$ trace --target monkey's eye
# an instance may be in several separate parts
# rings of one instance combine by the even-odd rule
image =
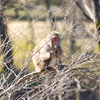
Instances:
[[[52,39],[56,40],[60,40],[59,39],[58,37],[56,37]]]

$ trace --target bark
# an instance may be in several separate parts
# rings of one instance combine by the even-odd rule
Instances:
[[[80,9],[85,17],[92,22],[94,21],[86,14],[86,13],[79,3],[76,1],[76,4]]]
[[[45,0],[46,7],[48,12],[49,11],[47,16],[47,20],[50,20],[51,23],[51,26],[52,26],[52,30],[56,30],[56,19],[54,15],[53,16],[51,10],[50,10],[50,0]],[[51,19],[51,20],[50,20]]]
[[[48,11],[49,9],[50,11],[50,0],[45,0],[46,6]],[[49,19],[51,16],[51,10],[49,13]]]
[[[0,30],[1,40],[2,50],[4,58],[4,64],[5,62],[9,69],[11,66],[12,64],[13,66],[12,52],[12,50],[10,50],[11,46],[10,45],[9,38],[7,33],[7,29],[6,25],[4,25],[3,21],[3,17],[0,17]],[[4,69],[5,70],[6,70],[5,66]]]
[[[85,2],[85,0],[82,0],[83,2],[84,7],[87,12],[88,12],[89,16],[88,16],[84,10],[82,8],[78,2],[77,0],[76,3],[77,5],[83,13],[85,17],[93,22],[95,22],[97,30],[97,34],[100,35],[100,7],[99,0],[91,0],[91,2],[93,11],[93,13]],[[100,50],[100,41],[98,42],[99,46],[99,52]]]
[[[2,8],[0,11],[0,30],[1,44],[2,49],[4,60],[4,64],[5,62],[4,66],[4,70],[8,70],[7,69],[6,67],[7,65],[8,69],[9,67],[10,69],[13,64],[12,53],[11,46],[9,41],[9,37],[7,33],[7,29],[6,25],[4,21],[4,17],[3,14],[4,10]],[[4,2],[1,6],[0,4],[0,8],[4,7],[7,2]],[[5,65],[6,63],[6,66]]]
[[[95,17],[95,21],[97,30],[97,34],[100,35],[100,11],[99,6],[100,8],[99,1],[100,0],[92,0],[93,4],[94,13]],[[98,42],[99,46],[99,52],[100,50],[100,41]]]

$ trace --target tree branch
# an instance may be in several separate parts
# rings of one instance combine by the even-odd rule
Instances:
[[[82,0],[84,7],[89,14],[90,17],[93,21],[94,19],[94,17],[92,12],[86,3],[85,0]]]
[[[86,18],[92,22],[94,21],[85,13],[85,12],[79,3],[76,1],[76,4],[80,9]]]

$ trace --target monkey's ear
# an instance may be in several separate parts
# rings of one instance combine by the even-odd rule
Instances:
[[[60,33],[56,31],[52,31],[47,35],[47,39],[53,38],[52,37],[52,35],[58,34],[60,38]]]

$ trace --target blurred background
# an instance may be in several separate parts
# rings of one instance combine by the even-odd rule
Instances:
[[[59,31],[62,35],[62,48],[64,49],[64,53],[69,59],[71,55],[72,55],[79,50],[81,52],[90,39],[91,38],[95,35],[97,35],[100,33],[96,33],[95,30],[99,25],[100,21],[99,14],[99,8],[100,10],[99,3],[100,1],[98,0],[96,2],[93,0],[81,0],[83,1],[77,0],[78,1],[68,0],[9,0],[5,1],[1,1],[1,14],[3,17],[4,18],[0,20],[2,21],[3,19],[4,23],[3,22],[4,26],[7,26],[7,33],[11,42],[11,46],[15,45],[14,46],[13,49],[14,63],[18,60],[17,65],[16,63],[17,68],[21,67],[20,65],[24,66],[23,65],[23,61],[24,62],[26,57],[23,56],[25,56],[31,52],[36,44],[47,35],[50,31],[54,30],[54,28],[53,28],[55,25],[55,30]],[[87,52],[99,51],[98,44],[91,49]],[[30,62],[28,66],[33,66],[32,64],[32,62]],[[33,71],[35,69],[32,67]],[[56,20],[55,21],[55,22],[52,21]],[[97,22],[96,23],[96,24],[93,23]],[[98,10],[97,8],[98,6]],[[19,65],[18,63],[19,61]]]

